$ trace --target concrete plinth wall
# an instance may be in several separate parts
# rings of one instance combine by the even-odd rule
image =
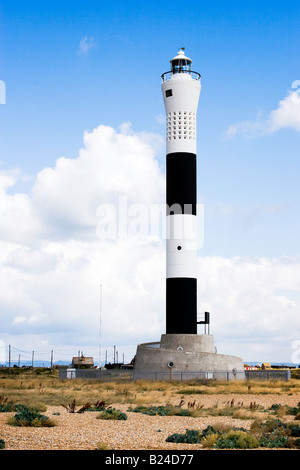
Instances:
[[[186,373],[187,378],[192,373],[195,379],[199,373],[199,378],[203,378],[203,372],[208,372],[216,376],[215,372],[230,374],[230,378],[235,379],[245,379],[243,360],[239,357],[221,354],[217,354],[213,336],[211,335],[199,335],[167,334],[161,336],[161,341],[156,343],[146,343],[138,345],[134,365],[134,378],[145,378],[149,377],[149,372],[154,372],[161,373],[165,372],[180,373]]]

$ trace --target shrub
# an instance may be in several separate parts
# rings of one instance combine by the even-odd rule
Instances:
[[[290,432],[290,435],[293,437],[300,437],[300,425],[292,423],[288,423],[287,425]]]
[[[5,447],[5,441],[2,439],[0,439],[0,449],[4,449]]]
[[[32,408],[18,403],[15,407],[16,414],[13,418],[9,418],[8,423],[14,426],[20,426],[41,427],[50,427],[55,426],[54,422],[46,416],[40,414],[36,408]]]
[[[8,403],[5,405],[0,403],[0,412],[8,412],[13,411],[14,406],[10,403]]]
[[[277,419],[271,419],[264,422],[255,422],[251,425],[251,429],[257,436],[259,440],[261,447],[270,448],[285,448],[298,447],[297,439],[300,435],[300,426],[296,424],[292,423],[285,423]]]
[[[107,408],[102,411],[97,415],[97,419],[112,420],[127,420],[127,415],[119,410],[118,410],[114,408]]]
[[[215,447],[216,441],[217,441],[219,437],[218,434],[214,433],[215,434],[209,434],[205,436],[201,439],[201,444],[202,444],[204,448],[211,448]]]
[[[298,413],[300,413],[300,402],[298,402],[297,406],[293,407],[285,405],[277,404],[273,404],[270,408],[270,410],[275,412],[279,414],[282,409],[285,413],[285,414],[290,415],[297,416]]]
[[[97,446],[95,450],[104,450],[104,451],[108,450],[112,450],[106,443],[100,442],[97,445]]]
[[[210,425],[209,425],[202,431],[201,435],[202,439],[203,437],[207,437],[208,435],[217,434],[218,432],[215,428]]]
[[[189,430],[187,429],[185,433],[186,434],[176,434],[178,433],[173,434],[168,437],[167,436],[166,442],[183,443],[185,443],[196,444],[201,442],[201,435],[200,435],[198,430]]]
[[[237,430],[237,431],[233,430],[221,435],[216,441],[214,447],[221,449],[250,449],[259,447],[259,442],[256,437],[244,431]]]
[[[91,404],[89,402],[84,405],[77,411],[76,410],[76,405],[77,407],[75,397],[71,403],[67,405],[61,404],[67,411],[67,412],[72,413],[78,413],[80,414],[87,410],[91,407]]]
[[[8,402],[8,398],[1,395],[0,398],[0,412],[9,412],[13,410],[13,404]]]
[[[131,407],[128,411],[134,412],[138,412],[152,416],[191,416],[192,412],[188,409],[184,409],[180,406],[176,406],[168,404],[167,405],[155,406],[145,407],[147,406],[139,406],[133,409]]]
[[[263,422],[260,425],[263,431],[267,433],[270,433],[276,430],[281,429],[283,432],[286,428],[287,430],[287,425],[280,420],[278,419],[270,419]]]
[[[299,438],[295,440],[294,443],[295,447],[300,448],[300,438]]]
[[[104,400],[99,400],[94,403],[94,404],[89,407],[87,411],[102,411],[107,408],[107,406]]]
[[[225,437],[230,434],[230,433],[234,433],[233,436],[240,437],[240,439],[237,443],[232,439],[231,447],[220,447],[221,448],[251,448],[258,447],[258,442],[256,438],[248,434],[245,429],[241,428],[233,429],[228,430],[227,428],[223,429],[221,426],[217,429],[209,425],[205,429],[201,431],[195,430],[191,430],[187,429],[185,434],[181,434],[175,433],[169,436],[166,440],[166,442],[183,443],[197,444],[200,443],[205,447],[218,447],[219,438],[224,436],[229,442],[231,437],[227,438]],[[222,441],[220,441],[220,446],[222,446]],[[243,436],[243,440],[241,439]],[[237,437],[235,440],[237,441]],[[239,445],[239,447],[235,446]]]
[[[289,440],[289,437],[285,435],[279,430],[275,430],[270,433],[265,433],[261,436],[260,441],[260,445],[261,447],[272,448],[282,448],[287,447],[287,444]]]

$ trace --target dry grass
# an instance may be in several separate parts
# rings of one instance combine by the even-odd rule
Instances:
[[[50,406],[56,406],[62,403],[66,404],[75,399],[78,404],[91,403],[101,399],[110,404],[127,404],[144,405],[172,403],[179,402],[182,398],[187,403],[196,399],[201,404],[201,395],[207,396],[212,395],[243,395],[252,396],[273,394],[294,396],[300,394],[300,380],[293,379],[287,382],[250,382],[246,381],[216,382],[203,383],[195,381],[189,382],[168,382],[140,380],[136,381],[126,381],[100,382],[93,380],[76,379],[70,380],[60,380],[56,371],[46,375],[37,375],[31,371],[15,376],[0,375],[0,396],[7,396],[12,403],[21,403],[39,407],[43,404]],[[279,411],[284,414],[284,408]]]

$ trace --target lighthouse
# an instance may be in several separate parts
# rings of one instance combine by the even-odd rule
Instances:
[[[176,56],[170,60],[170,70],[162,75],[162,91],[166,115],[166,203],[167,209],[166,274],[166,334],[197,334],[197,195],[196,172],[197,168],[196,147],[196,118],[201,86],[201,77],[199,73],[192,71],[192,60],[185,55],[185,51],[182,47]]]
[[[166,114],[166,272],[166,331],[158,341],[139,344],[135,355],[133,375],[134,379],[182,380],[199,379],[217,379],[228,380],[245,378],[242,358],[217,353],[213,336],[209,334],[198,334],[196,326],[200,323],[208,323],[209,320],[198,322],[197,317],[197,162],[196,117],[201,88],[201,77],[199,73],[192,71],[192,60],[185,55],[185,51],[182,47],[176,56],[170,60],[170,70],[161,75],[162,82],[161,86]]]

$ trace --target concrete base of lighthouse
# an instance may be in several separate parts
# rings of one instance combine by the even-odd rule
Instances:
[[[160,342],[146,343],[138,345],[134,365],[134,379],[172,380],[214,379],[219,380],[241,380],[245,379],[244,366],[241,358],[217,353],[213,335],[183,334],[162,334]]]

